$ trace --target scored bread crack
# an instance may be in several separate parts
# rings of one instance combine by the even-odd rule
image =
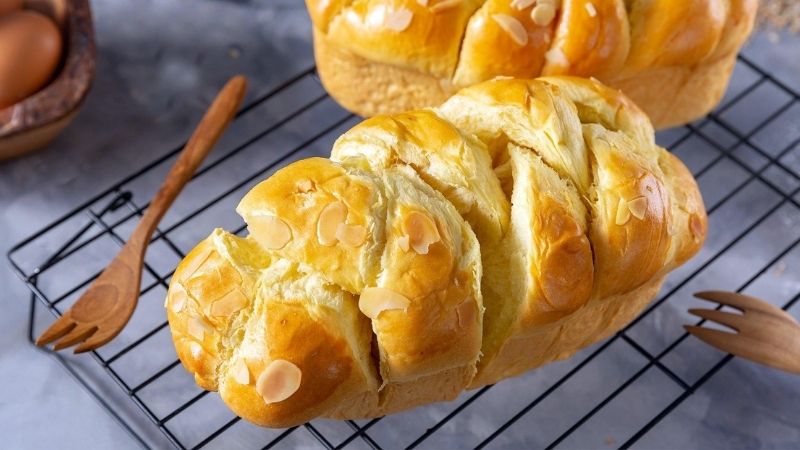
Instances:
[[[218,362],[214,372],[218,387],[224,374],[228,373],[230,366],[235,362],[233,358],[235,350],[239,348],[245,336],[245,332],[250,326],[250,322],[254,311],[258,310],[260,301],[258,293],[261,280],[260,271],[264,267],[248,267],[239,263],[237,258],[230,254],[230,249],[219,236],[215,236],[215,249],[240,275],[243,281],[246,279],[253,280],[252,295],[249,299],[251,304],[235,312],[232,318],[227,322],[227,326],[223,331],[217,345]],[[252,238],[235,238],[262,247]],[[271,263],[267,259],[267,264]]]

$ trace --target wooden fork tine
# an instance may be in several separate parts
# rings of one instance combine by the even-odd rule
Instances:
[[[739,296],[731,295],[731,292],[723,291],[704,291],[700,292],[694,293],[694,297],[705,300],[733,307],[742,311],[759,307],[759,302],[754,301],[743,296]]]
[[[85,340],[97,331],[97,326],[84,324],[79,324],[70,331],[70,332],[55,343],[54,348],[57,351],[72,346]]]
[[[764,363],[760,350],[760,344],[756,341],[737,334],[714,329],[707,328],[700,326],[684,325],[684,329],[690,334],[704,342],[724,352],[750,359],[762,363]]]
[[[753,310],[761,311],[765,313],[769,313],[778,314],[787,318],[796,323],[793,317],[778,307],[763,301],[745,295],[732,292],[722,291],[704,291],[695,293],[694,296],[701,299],[714,302],[733,307],[742,311]]]
[[[89,337],[83,342],[74,349],[74,353],[78,354],[93,350],[105,344],[115,337],[117,334],[110,333],[109,330],[104,330],[100,329]]]
[[[765,351],[765,343],[750,337],[697,326],[684,325],[685,330],[699,339],[721,350],[768,366],[795,373],[800,374],[800,353],[787,354],[787,349],[779,348],[772,348],[776,351]]]
[[[46,345],[62,337],[71,331],[77,324],[67,315],[63,315],[57,319],[54,323],[37,338],[36,343],[37,346],[41,346]]]
[[[689,313],[709,321],[723,325],[738,331],[741,331],[743,327],[746,327],[746,320],[743,315],[716,310],[714,310],[693,308],[688,310]]]
[[[734,353],[734,340],[742,337],[737,334],[714,329],[706,328],[701,326],[687,325],[683,325],[685,330],[702,341],[716,348],[729,353]]]

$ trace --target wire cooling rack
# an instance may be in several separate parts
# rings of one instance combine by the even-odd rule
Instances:
[[[696,304],[689,293],[716,286],[762,295],[787,310],[800,298],[796,283],[785,267],[800,262],[800,96],[746,58],[740,58],[727,97],[715,112],[703,120],[658,135],[658,142],[681,157],[699,181],[710,217],[710,235],[701,253],[670,276],[658,298],[623,331],[571,358],[496,385],[464,393],[455,402],[437,404],[380,419],[352,421],[315,420],[300,427],[278,430],[258,428],[233,416],[215,394],[200,390],[179,364],[172,345],[162,306],[173,268],[189,249],[218,226],[241,233],[245,227],[233,211],[236,203],[250,187],[290,161],[313,155],[327,155],[334,138],[358,121],[327,97],[311,67],[244,107],[218,147],[163,220],[148,249],[140,303],[128,327],[114,341],[89,356],[107,376],[93,381],[75,366],[80,357],[52,354],[142,446],[161,446],[132,424],[132,417],[141,419],[177,448],[269,448],[274,446],[340,448],[627,447],[657,438],[692,394],[732,358],[686,337],[680,325],[695,321],[683,311]],[[29,337],[37,335],[37,307],[59,315],[68,308],[122,246],[179,151],[177,147],[13,247],[8,255],[14,269],[31,290]],[[115,383],[123,394],[121,401],[110,401],[108,393]]]

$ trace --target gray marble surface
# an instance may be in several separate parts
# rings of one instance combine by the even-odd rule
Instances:
[[[250,99],[312,64],[308,20],[300,0],[228,1],[152,0],[98,0],[93,2],[98,44],[98,75],[86,105],[74,124],[43,152],[0,165],[0,251],[9,247],[185,140],[220,85],[235,72],[250,77]],[[749,180],[749,171],[765,167],[765,158],[744,144],[732,152],[738,164],[725,158],[699,178],[708,206],[724,200],[713,212],[708,246],[694,260],[673,275],[664,290],[677,289],[671,298],[629,330],[628,337],[653,354],[661,352],[682,333],[681,324],[691,321],[685,308],[698,304],[689,298],[694,289],[739,286],[800,236],[800,211],[774,191],[796,192],[797,178],[768,165],[763,176],[775,186]],[[4,309],[0,317],[0,430],[5,448],[136,448],[140,446],[49,356],[27,343],[28,290],[3,263],[0,267],[0,296]],[[797,448],[800,444],[800,379],[734,358],[635,444],[640,448]],[[496,448],[543,448],[629,377],[642,370],[643,375],[559,445],[564,448],[615,448],[684,391],[627,344],[619,339],[489,445]],[[576,357],[495,386],[423,443],[427,449],[473,447],[595,349],[588,349]],[[323,101],[310,113],[213,169],[202,183],[192,183],[163,224],[176,224],[203,201],[249,175],[255,160],[259,168],[324,125],[347,117],[331,101]],[[210,160],[247,139],[292,108],[322,93],[312,80],[302,80],[283,97],[272,100],[236,123]],[[368,433],[385,448],[402,448],[467,399],[469,394],[452,403],[432,406],[385,418]],[[760,33],[748,44],[746,55],[796,90],[800,90],[800,38],[783,35],[779,46]],[[169,445],[90,358],[69,359],[152,447]],[[768,267],[746,290],[782,304],[800,292],[800,250],[796,246]],[[214,394],[207,395],[169,423],[176,436],[189,445],[231,417]],[[113,365],[134,385],[175,356],[163,331]],[[141,397],[160,417],[199,391],[179,366],[141,392]],[[665,366],[691,385],[723,356],[688,338],[662,358]],[[738,130],[746,131],[787,99],[768,82],[721,116]],[[54,269],[55,277],[42,279],[43,290],[56,293],[101,267],[113,253],[115,243],[100,241],[74,257],[83,263]],[[175,241],[184,252],[215,225],[235,228],[239,222],[231,213],[236,197],[252,183],[246,183],[188,226],[176,228]],[[111,355],[163,318],[163,288],[157,285],[143,300],[128,330],[100,354]],[[772,125],[754,131],[753,140],[759,147],[776,152],[800,135],[800,104],[787,108]],[[247,448],[267,441],[278,433],[238,423],[211,444],[215,448]],[[693,137],[673,149],[696,172],[718,155],[710,142]],[[128,185],[141,205],[152,193],[169,162]],[[349,435],[349,428],[338,421],[314,421],[314,427],[335,444]],[[168,273],[176,258],[155,244],[147,256],[156,273]],[[285,447],[315,448],[316,440],[301,428],[281,442]],[[296,155],[324,154],[330,141],[351,119]],[[735,142],[731,135],[712,123],[698,123],[698,128],[716,142]],[[751,69],[738,67],[729,98],[757,78]],[[709,259],[767,211],[767,217],[719,259]],[[794,147],[778,158],[783,166],[800,173],[800,149]],[[658,136],[664,145],[676,140],[683,130],[672,130]],[[677,283],[702,266],[702,272],[682,287]],[[64,235],[42,238],[43,251]],[[134,224],[128,220],[116,229],[124,237]],[[748,183],[733,198],[724,197],[739,183]],[[40,327],[51,319],[42,313],[37,318]],[[359,438],[350,447],[366,447]]]

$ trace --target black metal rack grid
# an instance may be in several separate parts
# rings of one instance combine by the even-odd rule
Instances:
[[[241,234],[244,224],[232,213],[236,201],[254,184],[291,160],[315,154],[325,155],[335,137],[358,120],[334,104],[320,87],[313,67],[284,82],[243,109],[221,143],[162,222],[148,250],[140,304],[129,326],[114,342],[90,355],[135,406],[176,448],[240,448],[307,445],[312,441],[325,448],[507,447],[608,446],[629,447],[643,439],[732,358],[689,340],[679,325],[691,319],[676,312],[693,303],[688,294],[712,284],[757,294],[767,286],[788,286],[768,293],[776,303],[788,310],[800,296],[781,274],[788,258],[800,258],[800,131],[789,125],[800,119],[800,95],[743,56],[737,66],[731,87],[721,106],[704,120],[658,135],[659,143],[679,154],[701,184],[710,218],[710,236],[703,252],[672,274],[656,301],[620,333],[572,358],[497,385],[467,392],[454,402],[430,406],[380,419],[342,422],[321,420],[285,430],[267,430],[250,425],[233,416],[215,395],[200,390],[181,367],[172,347],[161,304],[174,266],[192,246],[218,225]],[[177,147],[13,247],[8,255],[13,267],[32,292],[29,325],[31,341],[35,333],[36,300],[56,316],[66,310],[107,263],[128,236],[162,176],[180,151]],[[73,367],[75,357],[52,354],[143,446],[152,445],[120,413],[131,405],[113,404]],[[624,419],[626,398],[632,395],[651,405],[649,414]],[[580,390],[580,383],[601,383],[589,393]],[[475,413],[485,417],[479,426],[472,420]],[[667,300],[677,308],[664,308]]]

